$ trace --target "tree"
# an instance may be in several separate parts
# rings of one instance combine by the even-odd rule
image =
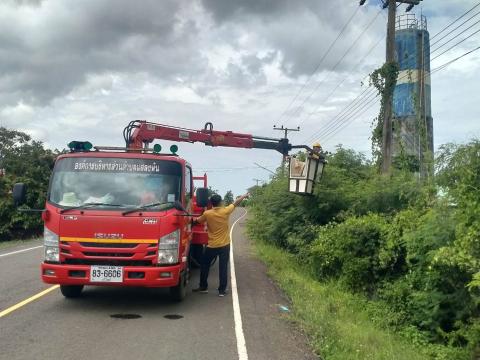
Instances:
[[[5,176],[0,177],[0,240],[7,240],[16,237],[25,237],[40,233],[42,229],[42,222],[39,216],[18,212],[15,208],[10,193],[14,183],[19,182],[25,183],[28,189],[26,206],[30,208],[43,208],[46,196],[46,192],[51,171],[53,167],[55,158],[59,153],[44,148],[42,142],[32,140],[29,135],[18,131],[2,128],[0,130],[0,168],[5,168]]]
[[[233,203],[234,201],[234,196],[232,191],[230,190],[228,191],[227,191],[224,197],[224,201],[225,205],[229,205]]]

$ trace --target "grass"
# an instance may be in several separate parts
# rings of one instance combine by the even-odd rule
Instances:
[[[417,345],[381,325],[387,322],[386,317],[395,315],[375,304],[376,311],[372,311],[372,305],[364,298],[354,295],[343,290],[333,282],[320,283],[308,275],[307,271],[300,268],[293,255],[273,246],[262,243],[255,243],[256,251],[260,258],[267,264],[270,276],[275,280],[291,300],[292,304],[291,318],[302,328],[309,337],[313,350],[324,360],[397,360],[458,359],[458,353],[453,354],[445,348],[438,349],[436,345],[428,346]]]

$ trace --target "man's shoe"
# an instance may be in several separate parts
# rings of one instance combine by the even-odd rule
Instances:
[[[227,295],[227,291],[219,291],[218,296],[221,297],[225,297]]]
[[[208,293],[208,288],[199,287],[197,288],[192,289],[193,292],[203,293],[204,294]]]

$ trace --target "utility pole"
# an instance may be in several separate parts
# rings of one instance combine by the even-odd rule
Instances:
[[[263,181],[260,179],[259,179],[253,178],[255,179],[251,179],[256,182],[256,186],[258,187],[259,186],[259,182]]]
[[[393,132],[392,124],[393,110],[393,92],[389,91],[384,98],[384,106],[382,140],[382,153],[383,157],[382,162],[382,172],[387,175],[390,171],[392,162],[392,154]],[[388,7],[387,37],[386,38],[386,64],[396,62],[395,53],[395,33],[396,13],[397,3],[409,4],[406,10],[408,13],[414,6],[419,4],[421,0],[382,0],[384,4],[384,8]],[[359,5],[361,6],[365,4],[366,0],[360,0]]]
[[[281,125],[281,127],[277,127],[275,124],[272,129],[282,131],[284,132],[284,139],[287,139],[288,137],[288,133],[293,131],[297,132],[300,131],[300,127],[299,126],[296,128],[288,128]],[[286,155],[283,155],[282,160],[281,166],[282,170],[282,174],[284,174],[285,168],[286,159]]]
[[[382,172],[385,174],[389,174],[392,162],[392,148],[393,134],[392,123],[393,91],[388,91],[384,100],[384,114],[382,147],[383,153]],[[386,60],[387,63],[392,63],[396,61],[395,56],[395,32],[396,10],[396,1],[388,0],[388,20],[387,27]]]

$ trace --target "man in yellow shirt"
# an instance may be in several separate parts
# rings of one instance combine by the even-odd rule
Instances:
[[[234,211],[235,207],[241,203],[249,195],[248,193],[236,199],[234,203],[225,207],[222,206],[222,199],[220,195],[214,194],[210,198],[212,209],[207,210],[199,217],[194,221],[198,223],[207,223],[208,240],[208,244],[202,259],[199,288],[193,289],[194,292],[208,293],[208,277],[210,265],[213,259],[218,256],[219,258],[219,283],[218,292],[221,297],[226,295],[227,282],[228,274],[227,275],[230,247],[229,220],[230,214]]]

